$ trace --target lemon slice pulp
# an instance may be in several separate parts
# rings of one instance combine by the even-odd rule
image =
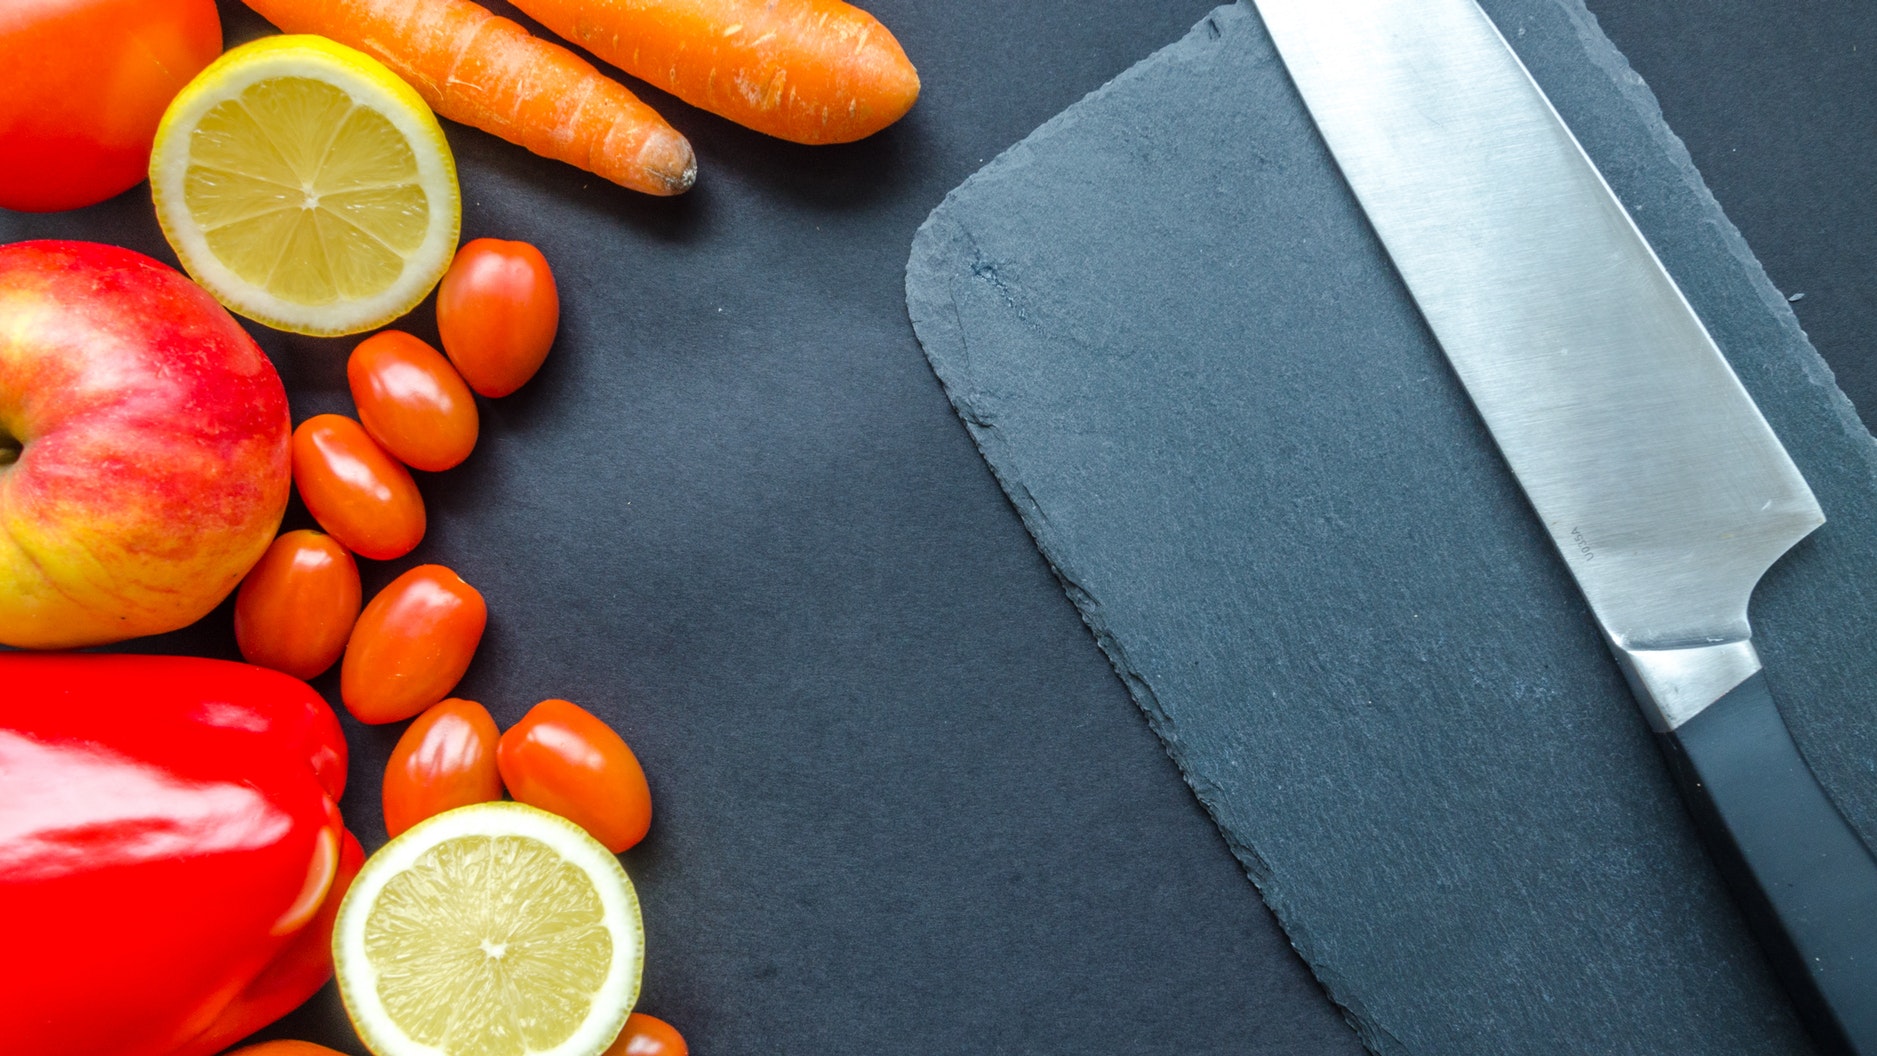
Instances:
[[[386,325],[414,307],[440,279],[453,256],[460,227],[460,196],[452,154],[435,117],[414,90],[370,56],[317,36],[290,35],[263,38],[225,53],[179,93],[160,122],[151,160],[151,190],[160,224],[187,272],[233,311],[275,328],[316,336],[355,333]]]
[[[643,931],[636,893],[616,857],[572,822],[533,807],[499,801],[458,808],[418,824],[368,859],[341,904],[333,936],[335,969],[342,1000],[365,1044],[379,1056],[599,1056],[616,1038],[637,998],[643,959]]]

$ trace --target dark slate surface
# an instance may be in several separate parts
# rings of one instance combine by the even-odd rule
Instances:
[[[1305,958],[1372,1048],[1387,1054],[1802,1053],[1809,1050],[1691,831],[1645,726],[1576,595],[1322,148],[1252,12],[1232,6],[1043,127],[957,189],[922,228],[907,271],[910,316],[952,402],[1095,636]],[[1800,744],[1868,839],[1877,835],[1877,617],[1871,614],[1877,541],[1872,442],[1789,310],[1661,120],[1652,96],[1575,0],[1490,0],[1486,5],[1628,205],[1789,446],[1832,521],[1770,574],[1754,600],[1757,638]]]

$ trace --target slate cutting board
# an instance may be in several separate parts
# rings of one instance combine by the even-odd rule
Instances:
[[[1645,726],[1588,615],[1314,132],[1253,11],[1244,5],[1218,8],[1186,36],[1048,123],[956,189],[920,230],[906,274],[910,317],[951,401],[1083,618],[1295,944],[1372,1049],[1386,1054],[1799,1053],[1810,1051],[1690,828]],[[1489,0],[1484,4],[1623,198],[1791,450],[1831,520],[1769,575],[1754,599],[1756,639],[1801,748],[1867,840],[1877,837],[1877,617],[1872,611],[1877,525],[1872,441],[1636,77],[1576,0]]]

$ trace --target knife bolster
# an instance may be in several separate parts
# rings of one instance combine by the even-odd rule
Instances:
[[[1748,639],[1683,648],[1657,649],[1627,648],[1613,644],[1614,652],[1653,730],[1665,734],[1678,728],[1760,671],[1762,666],[1756,651]]]

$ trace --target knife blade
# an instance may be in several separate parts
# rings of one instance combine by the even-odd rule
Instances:
[[[1675,772],[1693,818],[1808,1029],[1827,1052],[1877,1056],[1877,860],[1824,792],[1786,730],[1751,641],[1748,599],[1765,570],[1826,519],[1799,471],[1626,211],[1492,21],[1473,0],[1253,0],[1293,81],[1355,196],[1585,598]]]

